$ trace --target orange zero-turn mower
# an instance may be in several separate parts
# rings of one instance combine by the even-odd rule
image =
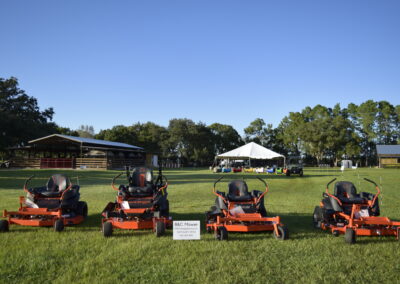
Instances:
[[[229,183],[228,190],[228,194],[216,190],[216,185],[223,178],[221,177],[214,183],[213,192],[216,196],[215,205],[211,207],[210,211],[206,212],[206,229],[209,233],[213,232],[217,240],[228,240],[228,232],[251,232],[272,231],[275,238],[281,240],[285,240],[289,238],[289,230],[281,222],[279,216],[273,217],[267,217],[267,213],[264,204],[264,197],[268,191],[268,186],[266,182],[260,178],[258,178],[265,186],[265,192],[254,190],[249,194],[247,185],[244,180],[234,180]]]
[[[373,184],[377,190],[377,194],[362,192],[357,194],[356,188],[353,183],[346,181],[340,181],[335,183],[334,190],[334,194],[329,193],[329,185],[337,179],[335,178],[327,184],[326,190],[323,194],[323,198],[319,206],[315,208],[313,216],[313,222],[315,227],[325,230],[329,230],[336,236],[344,233],[346,242],[352,244],[356,242],[356,236],[394,236],[399,240],[400,221],[393,221],[386,217],[379,217],[380,213],[378,197],[381,191],[377,184],[373,181],[365,178],[365,180]]]
[[[122,173],[113,178],[112,186],[117,192],[116,202],[110,202],[102,212],[102,232],[105,237],[111,236],[114,228],[135,230],[144,229],[152,229],[157,237],[164,235],[166,228],[172,228],[172,219],[169,215],[169,202],[167,198],[167,191],[168,183],[166,177],[162,175],[162,170],[159,166],[159,173],[157,178],[153,181],[153,174],[152,170],[144,167],[136,167],[131,170],[127,167],[126,172],[128,181],[128,185],[120,185],[118,189],[115,185],[115,180],[122,175]]]
[[[49,227],[53,226],[54,230],[59,232],[63,230],[65,225],[79,224],[87,217],[88,209],[86,202],[79,201],[80,195],[79,191],[80,185],[73,185],[67,176],[60,174],[56,174],[50,177],[46,185],[41,187],[28,188],[28,183],[34,176],[27,179],[24,185],[24,191],[27,192],[27,197],[20,196],[20,206],[18,211],[10,211],[4,210],[3,215],[8,220],[0,220],[0,231],[4,232],[9,230],[9,225],[15,224],[24,226]]]

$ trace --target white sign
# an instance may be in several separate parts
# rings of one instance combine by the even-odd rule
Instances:
[[[173,221],[173,240],[200,240],[200,221]]]

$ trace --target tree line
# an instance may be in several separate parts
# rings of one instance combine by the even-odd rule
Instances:
[[[96,134],[93,127],[82,125],[79,129],[75,130],[60,126],[53,122],[54,109],[50,108],[41,111],[35,98],[29,96],[22,90],[18,88],[18,80],[13,77],[7,79],[0,78],[0,152],[5,153],[8,148],[25,145],[29,140],[56,133],[75,136],[90,137],[112,141],[116,141],[143,147],[149,152],[157,153],[170,160],[179,161],[184,165],[209,165],[217,154],[231,150],[246,143],[253,141],[287,156],[300,156],[309,164],[327,163],[334,164],[344,158],[360,161],[360,165],[368,166],[376,163],[376,144],[398,144],[400,139],[400,105],[395,106],[386,101],[378,101],[368,100],[358,105],[352,103],[342,108],[338,103],[332,108],[320,105],[305,108],[300,112],[291,112],[285,116],[277,127],[268,124],[261,118],[257,118],[245,128],[243,137],[230,125],[215,123],[208,125],[185,118],[175,118],[170,120],[168,126],[164,127],[151,122],[142,123],[138,122],[129,126],[119,125],[103,130]]]

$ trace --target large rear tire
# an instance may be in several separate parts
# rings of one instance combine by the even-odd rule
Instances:
[[[163,218],[164,217],[168,218],[169,216],[169,202],[170,201],[166,200],[166,204],[165,209],[160,210],[160,214]]]
[[[320,229],[323,221],[324,220],[323,215],[323,208],[316,206],[314,210],[313,217],[313,222],[314,228]]]
[[[111,222],[107,221],[108,222],[104,222],[102,226],[102,230],[103,234],[104,237],[108,237],[112,236],[113,231],[113,227]]]
[[[155,225],[155,233],[156,237],[159,237],[165,234],[165,223],[161,221],[157,221]]]
[[[219,226],[215,232],[215,237],[216,239],[221,241],[224,240],[228,240],[228,232],[226,228],[222,226],[220,226],[220,228]]]
[[[279,234],[278,236],[275,231],[274,229],[273,234],[275,238],[275,239],[280,240],[285,240],[289,239],[289,232],[287,228],[288,227],[282,226],[277,226],[277,227]]]
[[[83,216],[85,220],[88,214],[88,208],[87,203],[83,201],[79,201],[78,204],[77,210],[77,214]]]
[[[350,244],[354,244],[356,241],[356,232],[351,228],[346,228],[345,234],[344,239],[345,237],[345,242]]]
[[[57,219],[54,223],[53,228],[54,226],[54,230],[57,232],[60,232],[64,230],[64,224],[63,220],[59,219]]]
[[[0,232],[8,232],[9,230],[9,222],[6,220],[0,220]]]

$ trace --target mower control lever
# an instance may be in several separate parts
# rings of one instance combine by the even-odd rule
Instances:
[[[120,177],[123,173],[123,172],[119,174],[113,178],[112,183],[111,185],[113,189],[118,191],[118,190],[115,186],[115,180]]]
[[[363,179],[375,185],[376,186],[378,185],[373,181],[369,179],[365,178]]]
[[[31,179],[32,179],[36,176],[34,175],[31,176],[25,181],[24,186],[24,191],[27,191],[28,193],[27,185]]]
[[[326,194],[330,197],[334,198],[339,204],[341,206],[342,206],[342,202],[335,196],[329,193],[329,185],[335,181],[337,179],[335,178],[333,179],[327,184],[326,189]]]
[[[374,197],[371,204],[371,207],[373,207],[377,199],[378,195],[380,195],[381,191],[378,185],[373,181],[369,179],[365,178],[363,179],[375,185],[377,192],[377,193]]]
[[[260,201],[269,190],[268,185],[266,182],[267,181],[265,181],[259,177],[256,178],[259,179],[265,186],[266,187],[264,192],[260,195],[256,202],[257,204]]]
[[[337,178],[332,179],[329,183],[328,183],[326,187],[328,188],[330,184],[334,182]]]
[[[224,178],[222,177],[221,177],[215,181],[214,184],[214,192],[215,190],[216,184],[221,180]]]
[[[266,187],[267,185],[267,184],[262,178],[258,177],[256,178],[259,179]]]

